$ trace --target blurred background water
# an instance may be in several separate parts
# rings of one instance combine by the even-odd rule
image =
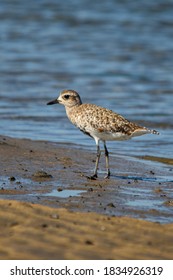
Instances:
[[[1,0],[0,11],[0,134],[21,138],[39,139],[76,144],[86,147],[90,146],[95,150],[95,144],[92,139],[84,135],[74,127],[68,120],[63,106],[46,106],[47,102],[58,96],[61,90],[70,88],[79,92],[83,101],[97,104],[111,109],[123,115],[130,120],[161,131],[161,136],[148,135],[125,142],[110,142],[108,146],[113,154],[117,153],[138,156],[144,155],[167,158],[166,162],[170,163],[173,156],[173,124],[172,120],[173,108],[173,0],[141,0],[137,1],[119,0],[100,1],[82,0],[68,0],[64,1],[56,0]]]

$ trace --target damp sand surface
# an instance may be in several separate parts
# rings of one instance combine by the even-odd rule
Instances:
[[[101,161],[98,180],[90,180],[86,177],[91,174],[94,165],[95,155],[89,150],[84,150],[74,146],[44,141],[33,141],[25,139],[18,139],[1,136],[0,141],[1,166],[0,173],[0,222],[1,226],[0,259],[7,259],[173,259],[173,239],[172,235],[173,225],[173,196],[172,192],[173,182],[172,168],[171,161],[167,164],[159,159],[130,157],[119,155],[110,157],[112,175],[110,179],[104,179],[104,156]],[[25,250],[21,249],[25,243]]]

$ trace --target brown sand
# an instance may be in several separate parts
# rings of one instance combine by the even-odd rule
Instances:
[[[136,215],[146,218],[149,214],[160,216],[160,211],[139,211],[123,207],[126,196],[119,192],[119,188],[126,185],[128,181],[113,177],[109,180],[88,181],[81,171],[86,167],[84,175],[88,175],[93,156],[85,151],[76,149],[68,146],[57,145],[45,142],[13,139],[6,137],[0,137],[1,168],[0,173],[2,183],[0,191],[0,259],[173,259],[173,224],[160,224],[130,217]],[[127,159],[118,158],[117,172],[123,169],[125,175],[130,167],[135,172],[143,171],[147,176],[151,176],[151,167],[141,163],[136,163]],[[63,198],[43,196],[43,194],[52,191],[56,185],[59,190],[69,189],[73,190],[87,190],[82,196]],[[146,183],[142,181],[137,183],[131,181],[129,185],[145,189]],[[158,184],[156,183],[153,197],[162,194],[163,184],[158,190]],[[162,172],[156,168],[152,172]],[[116,200],[111,200],[114,193]],[[162,195],[160,199],[167,199]]]
[[[1,242],[0,253],[1,259],[172,259],[173,255],[173,224],[169,225],[161,225],[135,219],[124,217],[108,217],[103,215],[92,213],[75,213],[70,212],[65,209],[55,209],[45,206],[13,201],[0,201],[0,213],[1,229],[0,238]]]

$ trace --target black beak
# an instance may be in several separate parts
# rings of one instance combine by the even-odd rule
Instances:
[[[59,103],[60,102],[56,99],[54,100],[53,100],[47,103],[47,105],[51,105]]]

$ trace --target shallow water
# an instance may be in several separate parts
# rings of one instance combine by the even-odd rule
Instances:
[[[62,89],[71,88],[80,92],[83,102],[90,102],[107,107],[122,114],[131,120],[160,131],[161,135],[148,135],[125,142],[109,143],[110,151],[114,154],[118,153],[136,156],[149,156],[166,159],[165,165],[173,158],[173,126],[172,119],[173,97],[173,60],[171,59],[173,51],[173,2],[161,0],[155,1],[146,0],[140,1],[95,1],[87,0],[61,1],[53,0],[47,1],[3,0],[0,7],[0,41],[1,53],[0,76],[0,115],[1,119],[0,126],[1,134],[20,138],[43,139],[59,142],[67,142],[80,144],[84,147],[95,147],[93,142],[70,124],[66,117],[63,106],[46,106],[46,103],[56,97]]]
[[[50,192],[43,195],[50,197],[49,196],[61,198],[68,198],[73,196],[77,196],[82,195],[80,194],[84,192],[85,191],[75,190],[68,190],[70,189],[60,191],[53,189],[55,190],[53,190]]]
[[[160,223],[172,223],[173,221],[172,209],[173,203],[173,196],[171,183],[173,178],[165,178],[161,176],[157,178],[133,176],[129,174],[126,176],[116,176],[116,183],[117,181],[121,184],[104,187],[102,187],[103,183],[101,180],[100,183],[101,188],[97,188],[96,185],[91,187],[84,186],[78,182],[73,186],[69,186],[69,183],[63,184],[60,179],[59,182],[51,178],[47,179],[40,178],[36,180],[32,178],[22,178],[16,177],[15,179],[5,176],[1,176],[0,181],[0,199],[13,199],[22,201],[26,201],[34,203],[40,203],[58,207],[66,207],[73,211],[75,210],[89,212],[93,211],[99,213],[106,214],[112,216],[128,216]],[[139,180],[147,183],[145,184],[138,184]],[[121,183],[121,180],[125,181],[125,184]],[[103,191],[105,187],[107,191]]]

